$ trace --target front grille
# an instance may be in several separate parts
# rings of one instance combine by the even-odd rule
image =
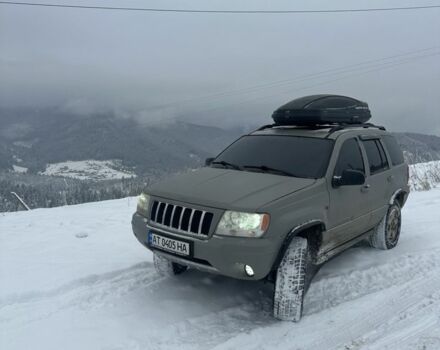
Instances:
[[[151,208],[150,217],[150,221],[154,223],[181,231],[206,236],[209,234],[213,217],[213,213],[196,209],[186,207],[158,201],[154,201]]]

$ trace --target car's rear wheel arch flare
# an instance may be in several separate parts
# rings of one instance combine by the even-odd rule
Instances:
[[[405,198],[407,195],[407,193],[403,191],[402,191],[398,193],[395,199],[398,203],[401,208],[402,208],[404,204]]]
[[[397,202],[401,208],[403,208],[405,201],[406,198],[408,194],[407,192],[400,188],[398,190],[394,192],[390,199],[389,204],[391,205],[395,202]]]

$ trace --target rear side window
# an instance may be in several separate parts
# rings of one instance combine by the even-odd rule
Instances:
[[[370,174],[373,175],[382,171],[388,169],[388,162],[385,153],[381,144],[377,138],[372,140],[367,140],[363,141],[363,145],[364,145],[368,160],[370,169]]]
[[[365,173],[364,165],[362,156],[360,148],[358,143],[356,139],[352,138],[345,141],[341,148],[338,160],[335,169],[334,176],[341,176],[343,171],[348,169],[352,170],[356,170]]]
[[[391,158],[391,161],[393,165],[399,165],[403,163],[404,163],[404,157],[399,145],[394,137],[390,135],[387,135],[382,138],[385,144],[385,146]]]

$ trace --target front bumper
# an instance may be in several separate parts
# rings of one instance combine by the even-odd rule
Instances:
[[[187,235],[174,233],[170,231],[148,225],[148,220],[136,212],[132,219],[132,227],[135,235],[139,242],[149,249],[175,262],[196,268],[202,270],[227,276],[239,279],[252,280],[257,280],[265,278],[271,271],[278,253],[278,247],[274,247],[273,242],[266,238],[246,238],[218,236],[214,235],[206,239],[200,239]],[[191,258],[183,257],[152,248],[148,245],[147,236],[150,230],[158,234],[162,233],[168,236],[178,239],[183,239],[187,241],[192,241],[194,246],[193,255]],[[250,277],[244,272],[244,265],[250,265],[254,271],[254,276]]]

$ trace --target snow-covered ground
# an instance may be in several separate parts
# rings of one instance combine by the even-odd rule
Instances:
[[[159,277],[154,271],[151,254],[137,242],[131,232],[130,217],[135,207],[135,198],[24,212],[0,214],[0,349],[10,350],[43,349],[92,349],[285,349],[440,349],[440,188],[429,191],[412,193],[403,213],[403,227],[400,244],[392,251],[380,251],[365,247],[353,248],[324,265],[315,278],[305,299],[305,314],[300,323],[279,322],[272,318],[272,285],[259,282],[244,282],[191,270],[175,279]]]
[[[48,164],[44,172],[40,172],[41,175],[60,176],[80,179],[83,180],[103,180],[118,179],[136,177],[134,173],[123,169],[122,171],[120,161],[110,160],[101,161],[95,160],[84,160],[82,161],[70,161]]]
[[[28,168],[16,165],[13,165],[13,171],[19,173],[26,173],[28,170]]]

